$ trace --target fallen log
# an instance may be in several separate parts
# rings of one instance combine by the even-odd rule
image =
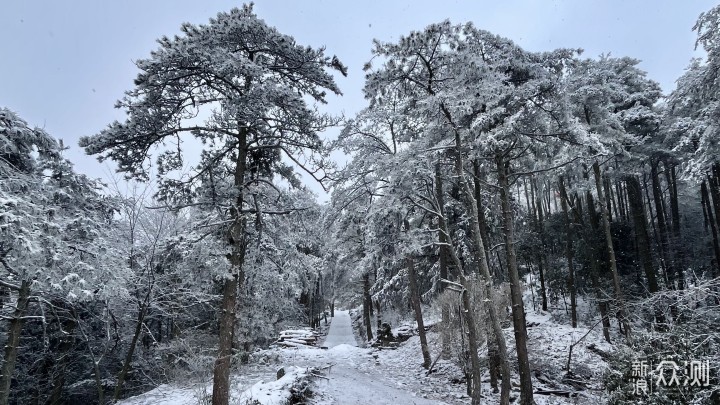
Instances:
[[[558,396],[565,397],[569,398],[578,396],[578,393],[573,391],[563,390],[547,390],[539,388],[535,391],[535,394],[544,395]]]

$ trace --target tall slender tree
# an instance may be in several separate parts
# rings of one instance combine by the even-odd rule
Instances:
[[[226,229],[227,257],[231,267],[223,277],[223,296],[219,319],[220,338],[213,383],[213,405],[226,405],[229,400],[229,378],[239,286],[244,282],[243,268],[248,244],[246,228],[249,214],[262,215],[264,209],[254,204],[252,194],[269,180],[256,174],[264,170],[285,177],[293,184],[297,183],[293,170],[282,158],[292,161],[318,180],[324,177],[317,153],[323,148],[317,133],[332,124],[332,120],[308,106],[307,101],[324,102],[327,91],[341,94],[326,68],[336,67],[345,72],[337,58],[327,58],[322,50],[298,45],[292,37],[280,33],[255,15],[250,4],[218,15],[205,25],[182,24],[182,35],[174,38],[163,37],[158,41],[160,46],[149,58],[135,62],[141,71],[135,81],[135,85],[117,105],[128,113],[126,122],[115,122],[99,134],[80,139],[88,154],[98,155],[100,160],[113,159],[128,177],[148,179],[147,161],[153,149],[158,148],[159,197],[173,208],[196,205],[220,212],[228,225]],[[203,145],[198,162],[191,174],[177,175],[189,153],[182,145],[190,138]],[[216,179],[234,179],[223,189],[215,188]]]

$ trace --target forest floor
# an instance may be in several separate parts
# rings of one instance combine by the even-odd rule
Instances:
[[[352,331],[350,316],[347,311],[336,311],[322,348],[312,347],[284,349],[276,348],[263,351],[258,355],[264,360],[251,366],[244,366],[236,372],[232,381],[231,404],[243,405],[250,402],[246,398],[258,399],[261,404],[281,404],[282,390],[289,390],[290,385],[276,380],[276,371],[282,366],[293,376],[314,368],[322,370],[322,377],[314,378],[312,403],[318,405],[341,404],[469,404],[461,369],[452,360],[439,360],[431,374],[422,368],[418,337],[414,336],[393,351],[358,347]],[[534,389],[576,392],[577,396],[572,398],[535,394],[537,404],[570,404],[601,403],[602,374],[607,366],[597,351],[612,352],[612,346],[604,342],[600,331],[592,330],[584,340],[574,348],[572,366],[575,379],[582,382],[580,387],[573,387],[573,381],[563,380],[569,347],[589,330],[585,327],[574,328],[553,321],[549,314],[530,312],[528,316],[529,349],[534,373],[533,383]],[[163,385],[145,394],[122,401],[122,405],[186,405],[205,404],[211,389],[210,381],[187,386]],[[499,394],[492,393],[487,372],[483,377],[484,403],[497,404]],[[428,338],[433,358],[439,351],[439,334],[431,328]],[[516,364],[512,328],[505,328],[511,364]],[[517,371],[512,379],[513,391],[510,398],[517,398]]]

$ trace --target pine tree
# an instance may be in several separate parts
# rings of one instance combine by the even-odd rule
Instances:
[[[135,85],[117,105],[129,114],[126,122],[115,122],[96,136],[82,138],[80,142],[88,154],[97,154],[100,160],[110,158],[118,163],[119,171],[138,179],[148,179],[147,159],[154,148],[162,148],[156,159],[159,181],[158,197],[173,208],[194,205],[220,214],[225,224],[225,238],[230,269],[223,277],[223,299],[220,310],[220,343],[214,371],[213,405],[228,404],[229,378],[239,288],[244,282],[244,267],[249,243],[247,229],[253,215],[261,215],[266,209],[258,205],[252,195],[266,192],[267,176],[274,174],[286,178],[292,184],[298,184],[296,175],[283,158],[291,160],[318,180],[323,180],[323,162],[318,154],[323,148],[318,132],[334,122],[329,117],[321,115],[307,105],[306,99],[323,103],[327,92],[341,94],[327,68],[344,68],[324,55],[324,51],[301,46],[291,37],[281,34],[254,14],[251,5],[220,14],[205,25],[183,24],[181,37],[159,39],[160,48],[136,63],[141,72],[135,80]],[[191,174],[177,175],[189,153],[181,144],[191,137],[203,145],[199,160]],[[209,113],[204,121],[197,117]]]

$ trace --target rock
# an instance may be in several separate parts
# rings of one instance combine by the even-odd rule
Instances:
[[[279,368],[277,372],[277,380],[281,379],[285,374],[285,369],[283,368]]]

